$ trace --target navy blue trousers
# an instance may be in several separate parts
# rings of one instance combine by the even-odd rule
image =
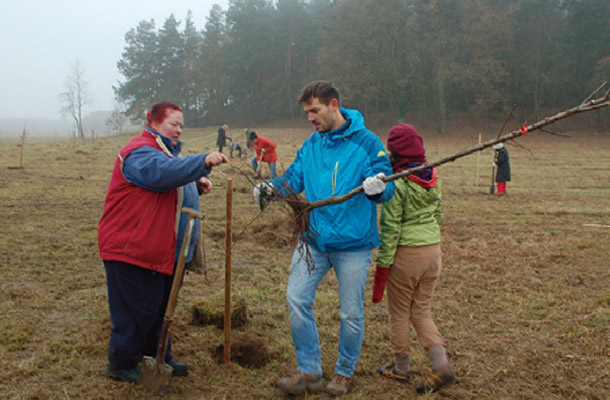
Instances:
[[[160,274],[128,263],[103,260],[106,271],[109,307],[112,325],[108,354],[108,361],[120,369],[130,369],[139,364],[143,355],[155,357],[163,321],[173,280],[173,275]],[[170,342],[165,357],[166,363],[172,359]]]

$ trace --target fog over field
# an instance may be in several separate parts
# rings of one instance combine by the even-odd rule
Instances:
[[[75,130],[75,126],[72,120],[65,118],[0,118],[0,138],[15,138],[20,136],[25,128],[27,137],[52,137],[59,138],[72,136]],[[83,118],[84,124],[84,131],[89,138],[93,129],[95,136],[105,136],[112,133],[108,126],[104,123],[110,115],[111,111],[98,111],[86,114]],[[140,125],[127,124],[124,131],[136,129],[140,127]]]
[[[17,2],[1,2],[0,11],[0,52],[3,56],[0,65],[0,134],[4,137],[21,133],[26,119],[28,131],[33,135],[62,135],[73,129],[71,121],[59,114],[62,104],[59,96],[65,89],[65,83],[73,63],[78,59],[84,70],[84,79],[88,82],[92,100],[84,110],[84,115],[98,111],[112,111],[115,105],[113,88],[121,78],[116,65],[125,46],[125,34],[143,20],[154,20],[158,28],[173,13],[177,20],[184,21],[189,10],[193,12],[192,20],[198,29],[202,29],[212,4],[218,4],[226,8],[227,0],[183,0],[153,3],[141,0],[119,1],[85,1],[60,0],[49,2],[26,0]],[[104,126],[98,127],[92,122],[93,129],[102,130]]]

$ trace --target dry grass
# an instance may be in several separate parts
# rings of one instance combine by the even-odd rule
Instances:
[[[610,396],[610,228],[584,224],[610,225],[610,135],[572,132],[572,139],[531,134],[519,141],[533,152],[509,146],[514,178],[505,197],[488,195],[491,151],[481,155],[478,187],[476,154],[439,168],[444,186],[445,223],[443,229],[444,270],[435,304],[435,317],[444,336],[459,379],[442,391],[442,396],[459,399],[488,398],[604,399]],[[106,299],[104,270],[97,254],[97,227],[115,156],[129,136],[80,143],[76,153],[69,141],[26,140],[24,169],[10,169],[18,164],[17,140],[0,142],[0,263],[2,300],[0,304],[0,390],[4,399],[148,399],[157,397],[142,387],[113,381],[105,378],[106,354],[110,325]],[[251,224],[233,244],[233,293],[246,299],[249,324],[234,331],[235,343],[248,338],[265,345],[270,360],[260,369],[219,363],[217,353],[224,332],[213,326],[200,327],[191,323],[191,306],[222,294],[224,284],[225,178],[234,178],[233,231],[236,235],[259,214],[251,195],[251,184],[237,172],[247,169],[247,163],[233,159],[233,164],[215,169],[211,177],[218,187],[202,199],[209,276],[187,275],[173,326],[173,347],[177,358],[190,364],[190,376],[172,380],[168,397],[190,399],[275,399],[281,395],[272,385],[279,376],[294,371],[295,361],[284,294],[293,246],[289,212],[277,202]],[[415,398],[414,386],[385,381],[376,374],[377,367],[391,359],[386,326],[387,314],[385,300],[376,306],[369,302],[373,270],[367,287],[366,336],[350,399]],[[323,366],[327,377],[332,374],[338,338],[339,315],[335,277],[331,274],[322,282],[315,305],[323,351]],[[474,132],[462,132],[460,137],[444,138],[423,132],[431,161],[474,144],[479,136]],[[280,170],[289,165],[307,130],[273,128],[259,132],[279,142]],[[185,132],[186,153],[214,149],[215,129]],[[413,335],[412,367],[417,382],[429,371],[427,358]],[[327,395],[308,395],[309,399],[323,399]],[[438,393],[421,398],[441,398]]]

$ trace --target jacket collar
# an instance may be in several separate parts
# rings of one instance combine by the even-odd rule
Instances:
[[[429,180],[421,179],[423,178],[416,176],[418,175],[412,174],[408,175],[407,178],[410,182],[411,181],[425,189],[430,189],[436,187],[438,182],[438,171],[434,168],[432,168],[432,174]]]
[[[335,130],[329,131],[324,133],[320,133],[327,141],[330,145],[332,145],[341,140],[345,140],[346,139],[359,130],[364,129],[364,121],[362,116],[359,111],[356,110],[340,108],[340,111],[346,121],[345,123]]]
[[[145,130],[157,136],[162,142],[172,155],[176,156],[176,155],[180,154],[183,143],[182,141],[178,141],[175,147],[172,143],[171,139],[168,138],[160,134],[160,133],[149,126],[147,126]]]

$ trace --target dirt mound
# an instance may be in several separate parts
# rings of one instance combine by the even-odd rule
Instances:
[[[224,294],[221,293],[211,298],[199,301],[192,306],[193,324],[198,326],[213,325],[222,329],[224,325],[224,309],[225,305]],[[231,308],[231,328],[237,328],[246,325],[248,321],[246,304],[244,298],[237,296],[233,296]]]

